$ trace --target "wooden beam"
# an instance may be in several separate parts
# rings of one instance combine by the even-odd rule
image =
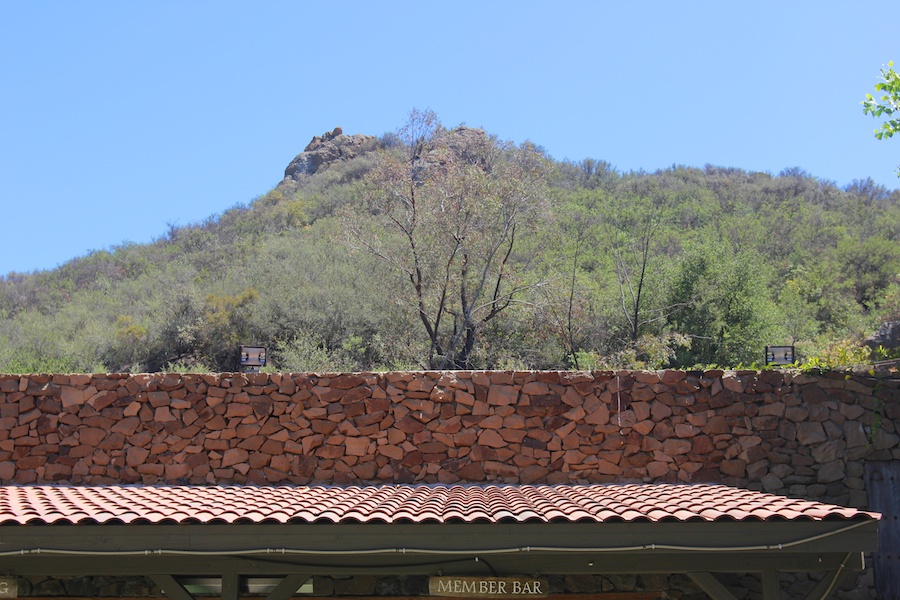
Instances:
[[[171,575],[158,574],[147,575],[161,590],[165,595],[173,600],[195,600],[191,594]]]
[[[301,574],[292,574],[287,576],[267,595],[266,600],[287,600],[295,595],[297,589],[309,579],[309,575],[300,573]]]
[[[238,600],[240,595],[239,575],[235,572],[226,572],[222,577],[221,600]]]
[[[158,549],[208,551],[293,548],[299,544],[308,551],[345,552],[378,548],[409,549],[420,547],[430,550],[469,551],[474,555],[487,549],[543,547],[588,548],[644,548],[646,553],[656,555],[664,545],[682,546],[686,544],[709,550],[725,545],[758,548],[770,547],[780,553],[779,544],[805,539],[810,542],[785,548],[784,553],[823,553],[872,552],[877,550],[877,520],[862,522],[824,521],[773,522],[593,523],[436,524],[422,523],[302,524],[140,525],[6,526],[3,531],[4,550],[51,548],[69,551],[136,552],[156,554]]]
[[[166,555],[107,557],[100,560],[93,556],[52,555],[48,554],[0,557],[0,572],[24,576],[120,576],[165,573],[175,576],[214,577],[233,571],[243,576],[280,577],[295,573],[311,575],[434,575],[440,569],[444,575],[492,575],[483,562],[464,562],[457,556],[434,557],[435,564],[423,563],[421,556],[398,554],[389,557],[347,556],[338,564],[330,556],[295,556],[275,554],[267,556],[182,556]],[[490,556],[490,564],[498,575],[517,575],[522,573],[566,575],[575,574],[605,575],[628,574],[667,574],[696,572],[700,569],[708,573],[761,573],[768,570],[783,572],[821,572],[841,569],[862,570],[862,553],[855,553],[847,560],[847,554],[761,552],[755,553],[685,553],[650,551],[643,553],[569,555],[528,552],[507,556]],[[437,564],[442,558],[446,564]]]
[[[710,573],[700,572],[690,572],[686,574],[696,584],[713,600],[738,600],[715,576]]]
[[[771,570],[762,572],[761,577],[763,596],[763,600],[781,600],[781,595],[779,575],[777,571]]]

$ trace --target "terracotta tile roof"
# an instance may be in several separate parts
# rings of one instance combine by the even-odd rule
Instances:
[[[168,523],[172,524],[362,522],[372,523],[521,522],[808,521],[878,519],[875,513],[719,485],[635,484],[603,485],[436,485],[304,486],[0,486],[0,524],[23,524]]]

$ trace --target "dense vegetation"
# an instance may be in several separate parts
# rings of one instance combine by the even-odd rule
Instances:
[[[676,166],[654,173],[618,171],[605,161],[557,162],[531,144],[512,146],[472,129],[445,130],[429,113],[413,112],[402,129],[379,140],[378,149],[349,160],[331,162],[297,183],[281,185],[250,203],[188,227],[173,228],[151,245],[127,244],[73,260],[54,270],[0,277],[0,372],[234,370],[239,343],[267,345],[274,368],[293,371],[434,368],[553,368],[733,366],[761,361],[765,344],[793,344],[806,356],[847,351],[884,321],[900,319],[900,193],[862,179],[842,188],[793,168],[776,175],[710,166],[701,169]]]

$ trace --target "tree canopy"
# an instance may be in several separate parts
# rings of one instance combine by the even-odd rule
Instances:
[[[885,115],[889,117],[882,123],[881,127],[875,130],[875,135],[879,140],[891,138],[895,133],[900,133],[900,76],[893,68],[893,62],[889,62],[886,69],[880,70],[881,80],[875,86],[876,91],[883,93],[876,98],[871,94],[866,94],[866,99],[862,102],[864,114],[870,114],[877,119]],[[900,178],[900,166],[896,173]]]

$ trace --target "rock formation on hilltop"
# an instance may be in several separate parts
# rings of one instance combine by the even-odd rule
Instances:
[[[431,142],[423,157],[426,162],[430,162],[435,159],[431,155],[443,147],[456,159],[486,169],[494,157],[495,146],[493,141],[484,130],[460,126],[442,134]],[[439,151],[436,158],[437,162],[444,162]]]
[[[382,148],[382,144],[377,137],[362,134],[345,135],[339,126],[332,131],[325,133],[321,136],[314,136],[303,152],[297,155],[285,169],[284,178],[278,187],[293,188],[305,178],[323,170],[334,163],[353,159],[372,151]],[[445,131],[441,137],[442,145],[459,158],[484,167],[490,161],[492,142],[484,130],[461,126],[449,131]],[[436,147],[427,147],[425,153],[430,154]]]
[[[284,180],[296,182],[317,172],[325,166],[337,161],[346,161],[376,149],[380,146],[377,137],[360,134],[354,135],[345,135],[339,126],[331,132],[327,132],[321,136],[314,136],[311,141],[301,153],[294,158],[285,170]]]
[[[330,167],[349,162],[365,155],[400,143],[399,139],[385,141],[374,136],[361,134],[345,135],[339,126],[333,130],[312,138],[303,151],[295,157],[285,169],[284,176],[274,189],[283,197],[292,196],[313,175],[327,171]],[[487,169],[496,156],[497,147],[494,141],[484,130],[460,126],[451,130],[442,130],[426,144],[419,158],[426,164],[442,164],[451,157]],[[337,179],[346,181],[362,176],[372,164],[366,163],[342,170]]]

